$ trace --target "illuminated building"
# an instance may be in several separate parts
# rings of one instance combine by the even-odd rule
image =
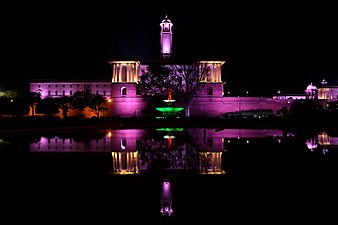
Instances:
[[[148,104],[141,95],[138,90],[138,83],[142,74],[146,72],[149,65],[190,65],[192,62],[180,62],[176,61],[172,53],[173,47],[173,24],[166,15],[160,24],[160,34],[161,58],[157,60],[140,61],[135,59],[114,59],[109,61],[111,68],[111,79],[107,80],[87,81],[83,80],[77,81],[33,80],[30,83],[30,92],[40,92],[43,98],[50,96],[51,97],[71,96],[78,91],[83,91],[102,95],[108,99],[108,111],[99,116],[140,117],[144,116],[143,111],[148,108]],[[227,83],[221,79],[227,76],[222,75],[222,68],[227,62],[222,59],[217,60],[213,59],[204,59],[196,62],[200,67],[206,66],[209,70],[208,74],[192,99],[190,106],[190,116],[195,117],[207,116],[208,117],[216,117],[228,112],[235,112],[245,110],[268,109],[275,111],[285,108],[289,108],[294,98],[289,98],[243,97],[230,97],[224,96],[224,85]],[[326,88],[317,90],[319,98],[327,97],[337,99],[337,89],[330,89]],[[86,118],[94,115],[85,113]],[[314,93],[307,92],[312,98]]]

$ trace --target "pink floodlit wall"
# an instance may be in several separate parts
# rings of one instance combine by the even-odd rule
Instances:
[[[145,130],[139,129],[126,129],[121,130],[109,130],[105,131],[105,136],[101,139],[93,139],[89,141],[79,141],[81,142],[76,141],[72,138],[65,138],[56,136],[47,138],[48,137],[42,137],[36,142],[30,144],[30,151],[35,152],[70,152],[77,151],[75,152],[88,151],[106,152],[119,151],[137,151],[136,142],[142,139],[145,133]]]
[[[258,138],[273,137],[280,138],[284,136],[282,130],[261,129],[262,130],[252,129],[221,129],[223,130],[208,129],[188,129],[189,133],[193,136],[195,141],[203,152],[218,152],[224,150],[224,139],[245,139]]]
[[[202,83],[198,89],[196,93],[197,96],[212,97],[222,97],[223,95],[223,83]]]
[[[258,110],[267,109],[275,111],[281,110],[283,107],[290,108],[293,101],[292,99],[288,100],[279,100],[260,97],[203,97],[195,97],[192,101],[191,105],[191,109],[190,109],[192,117],[215,117],[223,115],[224,113],[233,112],[237,112],[245,110]]]
[[[114,83],[110,86],[112,86],[112,90],[111,95],[113,97],[124,97],[124,98],[128,97],[132,97],[133,98],[137,97],[137,93],[136,83],[125,83],[121,82],[123,83]],[[126,89],[124,93],[122,90],[124,88]]]
[[[85,91],[87,90],[94,94],[100,94],[106,97],[106,98],[110,98],[111,94],[112,87],[111,86],[111,82],[34,82],[30,83],[30,92],[40,92],[42,98],[48,97],[55,97],[70,96],[74,94],[75,92],[80,91]]]
[[[148,107],[147,101],[146,103],[141,97],[128,98],[122,97],[114,97],[116,98],[112,98],[112,104],[111,104],[108,112],[108,116],[111,117],[141,117],[145,116],[142,111]]]
[[[171,52],[171,39],[170,34],[162,34],[162,54],[170,54]]]

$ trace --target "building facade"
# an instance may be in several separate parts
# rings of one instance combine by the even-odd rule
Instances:
[[[119,60],[113,60],[109,61],[112,73],[111,80],[103,81],[71,81],[64,82],[48,80],[34,80],[30,82],[30,91],[35,92],[40,91],[42,98],[55,97],[70,96],[79,91],[86,91],[95,94],[100,94],[107,98],[109,110],[103,116],[134,117],[139,117],[146,116],[142,113],[148,106],[147,102],[138,91],[138,83],[142,74],[146,72],[149,65],[156,63],[165,64],[170,59],[172,59],[172,38],[173,34],[172,30],[173,24],[166,16],[160,24],[161,29],[160,33],[161,55],[161,59],[157,61]],[[203,116],[210,117],[216,117],[229,112],[234,112],[243,110],[266,109],[271,109],[275,111],[285,108],[289,108],[294,99],[290,98],[241,97],[224,97],[224,86],[226,82],[222,78],[222,67],[227,63],[223,60],[210,60],[206,59],[195,62],[199,65],[208,67],[209,71],[207,76],[200,86],[196,94],[191,101],[190,116],[195,117],[199,117]],[[323,97],[332,97],[337,98],[337,89],[333,90],[324,88],[319,90],[319,96]]]

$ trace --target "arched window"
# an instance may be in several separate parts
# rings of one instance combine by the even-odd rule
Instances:
[[[126,87],[122,87],[121,90],[121,94],[122,96],[126,96],[127,95],[127,91]]]
[[[208,87],[207,90],[207,95],[213,95],[213,91],[212,87]]]
[[[127,141],[126,139],[121,139],[121,149],[126,149]]]

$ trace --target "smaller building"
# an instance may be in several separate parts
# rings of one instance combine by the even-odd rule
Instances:
[[[338,85],[327,85],[327,82],[324,78],[321,83],[321,85],[318,89],[318,99],[338,99]]]

